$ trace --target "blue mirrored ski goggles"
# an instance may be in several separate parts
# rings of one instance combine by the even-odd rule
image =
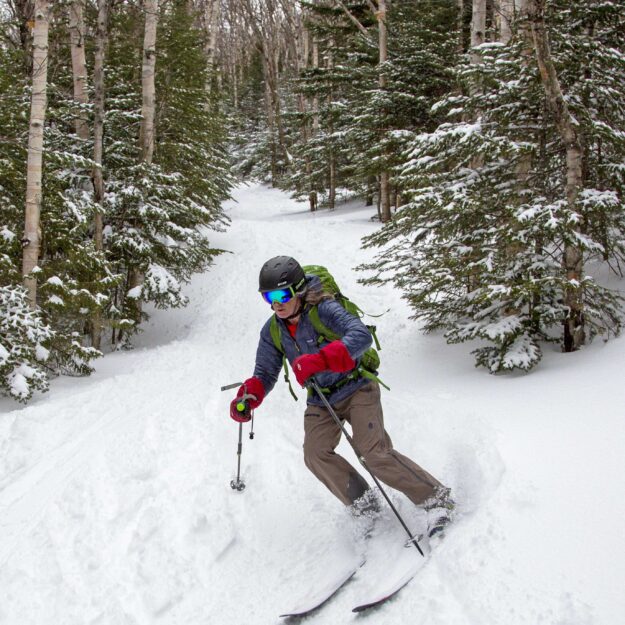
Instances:
[[[263,298],[267,303],[271,305],[275,302],[284,304],[291,300],[295,295],[295,290],[291,287],[283,289],[278,289],[270,291],[262,292],[261,294]]]

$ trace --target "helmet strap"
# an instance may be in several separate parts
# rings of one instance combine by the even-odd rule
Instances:
[[[303,302],[302,298],[298,296],[297,298],[298,302],[298,306],[295,312],[289,316],[283,319],[286,321],[289,321],[299,316],[300,316],[301,313],[303,309]]]

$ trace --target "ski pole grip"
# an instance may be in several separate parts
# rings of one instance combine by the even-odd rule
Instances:
[[[220,390],[223,392],[229,390],[240,387],[243,383],[244,382],[236,382],[238,383],[234,383],[224,386],[222,386]]]

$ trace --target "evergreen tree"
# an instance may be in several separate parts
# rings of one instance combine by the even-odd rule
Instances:
[[[159,29],[159,55],[157,67],[157,138],[153,163],[140,163],[137,141],[140,101],[136,78],[137,59],[140,54],[136,32],[137,19],[130,12],[118,15],[112,26],[110,99],[108,120],[110,127],[105,154],[107,185],[105,228],[105,247],[116,272],[128,275],[128,268],[136,266],[145,277],[142,287],[132,289],[128,284],[116,290],[109,315],[122,331],[139,324],[133,300],[151,301],[158,307],[175,307],[187,303],[180,290],[193,272],[203,271],[220,251],[211,247],[204,228],[219,228],[228,222],[219,205],[228,195],[231,185],[224,145],[223,116],[206,99],[205,85],[207,66],[202,54],[201,34],[193,25],[193,16],[188,13],[186,2],[179,1],[165,8]]]
[[[347,3],[348,10],[369,34],[364,35],[335,3],[306,4],[311,13],[309,28],[319,42],[323,61],[318,69],[310,65],[295,82],[295,89],[310,102],[316,100],[319,104],[316,111],[310,106],[304,114],[299,112],[290,115],[296,128],[290,135],[295,139],[289,150],[293,153],[292,176],[284,184],[295,191],[295,197],[304,197],[312,190],[328,202],[331,166],[335,169],[336,184],[351,193],[367,197],[369,204],[374,193],[378,191],[383,172],[393,171],[401,162],[401,155],[412,134],[432,127],[431,105],[443,94],[450,90],[453,80],[450,69],[455,60],[456,43],[448,34],[455,24],[456,13],[454,4],[448,0],[433,0],[418,3],[404,2],[392,3],[387,19],[389,58],[380,69],[377,39],[377,20],[365,0]],[[391,174],[391,191],[396,204],[401,203],[401,179]],[[380,83],[380,71],[385,75],[384,86]],[[314,128],[314,116],[318,116],[318,129]]]
[[[46,390],[48,386],[45,364],[49,354],[46,347],[53,334],[51,329],[42,319],[40,314],[31,310],[26,291],[23,287],[20,269],[21,253],[21,233],[23,229],[25,181],[24,172],[26,152],[25,147],[29,103],[26,88],[23,58],[21,52],[0,47],[0,147],[0,393],[24,402],[30,398],[34,390]]]
[[[622,130],[625,126],[621,105],[609,105],[624,85],[622,41],[612,48],[619,18],[602,3],[588,1],[579,11],[553,3],[551,33],[554,56],[571,107],[585,139],[585,184],[573,211],[567,204],[564,190],[566,179],[564,148],[553,123],[524,32],[511,45],[483,44],[478,51],[480,63],[467,63],[457,71],[462,93],[442,99],[434,110],[448,119],[434,131],[415,136],[401,177],[411,190],[411,200],[389,225],[366,240],[366,244],[385,248],[371,268],[377,273],[369,282],[392,281],[402,288],[426,330],[444,329],[449,342],[480,339],[486,344],[476,349],[476,362],[494,372],[516,368],[529,369],[540,360],[542,340],[559,340],[555,330],[570,314],[563,295],[571,285],[561,263],[566,246],[574,243],[582,249],[585,261],[620,262],[625,222],[618,162],[623,157]],[[583,294],[586,331],[590,336],[620,331],[620,297],[585,274],[579,286]],[[593,15],[593,28],[589,31],[582,16]],[[601,42],[610,32],[612,45]],[[583,49],[586,63],[578,63]]]

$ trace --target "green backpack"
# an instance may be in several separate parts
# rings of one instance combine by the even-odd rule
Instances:
[[[360,307],[343,295],[334,278],[324,266],[316,265],[308,265],[302,267],[306,275],[314,275],[320,279],[323,292],[331,296],[348,312],[361,319],[365,314]],[[375,347],[371,347],[363,354],[359,367],[346,377],[343,384],[358,377],[366,377],[376,381],[386,388],[390,390],[376,375],[380,364],[380,358],[378,352],[381,348],[376,335],[376,327],[372,325],[367,326],[375,342]],[[341,336],[325,326],[320,319],[317,306],[315,305],[308,309],[309,318],[315,330],[319,336],[319,342],[339,340]],[[281,328],[274,313],[270,323],[270,333],[275,347],[282,353],[285,378],[292,396],[297,400],[289,379],[288,366],[282,344],[281,333]],[[332,389],[320,389],[325,392],[330,393]]]

